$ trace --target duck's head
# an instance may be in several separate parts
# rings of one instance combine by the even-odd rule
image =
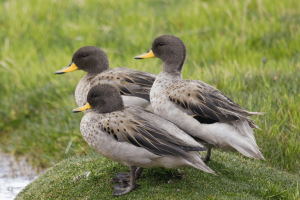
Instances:
[[[146,53],[135,57],[135,59],[140,59],[156,57],[161,59],[163,62],[163,70],[170,71],[182,71],[182,67],[185,61],[186,55],[186,49],[184,44],[181,39],[172,35],[163,35],[158,37],[154,40],[152,44],[152,48]]]
[[[108,58],[105,52],[101,49],[97,47],[93,46],[84,46],[77,50],[74,54],[72,58],[72,62],[66,67],[62,69],[55,72],[55,74],[62,74],[78,70],[82,70],[88,73],[89,74],[97,74],[102,72],[108,69],[109,67],[109,63]]]
[[[116,111],[123,110],[124,108],[124,104],[121,96],[119,91],[114,87],[110,85],[106,84],[98,84],[90,89],[90,90],[87,97],[87,103],[83,106],[73,110],[73,113],[84,111],[89,109],[93,109],[95,112],[105,114],[103,113],[108,113]]]

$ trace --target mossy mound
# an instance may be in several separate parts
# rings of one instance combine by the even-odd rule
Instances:
[[[281,171],[266,165],[264,161],[259,161],[246,158],[238,154],[219,152],[215,150],[213,153],[213,161],[207,164],[215,171],[217,175],[210,174],[194,169],[184,168],[185,173],[189,176],[181,176],[177,169],[167,169],[161,168],[143,170],[144,177],[136,181],[140,186],[132,192],[118,199],[197,199],[201,198],[206,199],[264,199],[268,198],[287,199],[300,199],[300,177],[294,174]],[[108,182],[118,172],[128,172],[129,168],[121,164],[113,162],[97,153],[82,157],[73,157],[64,160],[48,170],[28,186],[15,199],[109,199],[113,199],[113,184]],[[74,178],[89,171],[92,171],[88,179],[84,176],[73,182]]]

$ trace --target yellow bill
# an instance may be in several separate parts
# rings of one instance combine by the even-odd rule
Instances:
[[[151,58],[155,57],[155,56],[152,50],[150,49],[148,52],[134,57],[136,59],[138,59]]]
[[[91,109],[91,107],[89,103],[87,102],[84,106],[77,108],[72,111],[74,113],[81,112],[86,110]]]
[[[70,65],[62,69],[55,72],[55,74],[62,74],[78,70],[78,67],[74,64],[76,63],[72,62],[69,64]]]

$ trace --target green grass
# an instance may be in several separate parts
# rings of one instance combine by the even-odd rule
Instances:
[[[87,1],[82,0],[70,1],[17,0],[1,1],[0,8],[0,119],[0,151],[31,157],[35,165],[43,167],[53,166],[63,159],[75,155],[89,154],[92,149],[85,143],[80,134],[79,125],[82,114],[72,114],[72,109],[76,108],[73,91],[84,72],[75,72],[55,77],[54,72],[69,64],[73,53],[79,48],[86,45],[93,45],[103,48],[107,53],[112,67],[122,66],[152,72],[158,74],[161,69],[161,61],[157,59],[133,60],[134,56],[145,52],[149,49],[154,38],[163,34],[172,34],[181,38],[187,46],[187,59],[183,73],[184,78],[202,80],[216,87],[225,94],[247,109],[253,111],[266,112],[265,116],[254,117],[262,131],[255,130],[258,145],[267,160],[264,164],[299,175],[300,167],[300,108],[299,104],[300,92],[300,5],[298,0],[284,1],[264,0],[240,1],[236,0],[188,1],[165,0],[161,1],[138,1],[134,0],[120,1],[115,0]]]
[[[215,171],[217,175],[209,174],[196,169],[184,168],[188,177],[180,179],[180,175],[176,169],[167,169],[163,168],[149,169],[145,169],[143,173],[145,177],[137,180],[140,185],[137,189],[126,195],[117,199],[296,199],[300,199],[300,177],[290,173],[280,171],[268,166],[263,162],[234,155],[215,151],[214,154],[214,160],[208,164]],[[15,200],[24,199],[109,199],[116,199],[112,196],[114,184],[108,182],[118,172],[129,172],[129,168],[103,157],[97,153],[87,156],[70,158],[63,161],[51,168],[23,190]],[[88,179],[84,176],[73,183],[73,178],[88,171],[92,172]],[[173,184],[167,183],[172,180]]]

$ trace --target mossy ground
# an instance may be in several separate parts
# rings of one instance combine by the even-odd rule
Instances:
[[[213,161],[208,164],[218,175],[209,174],[195,169],[183,168],[188,176],[182,179],[178,178],[179,172],[175,169],[167,169],[163,168],[149,169],[145,169],[143,173],[145,177],[137,180],[140,185],[136,190],[124,196],[118,197],[118,199],[270,199],[300,199],[300,177],[284,171],[280,171],[269,166],[264,162],[246,158],[240,155],[221,152],[217,151],[213,151]],[[95,153],[88,156],[74,157],[64,160],[51,168],[23,190],[15,199],[114,199],[112,186],[117,185],[108,182],[118,172],[129,172],[129,168],[121,164],[114,162]],[[78,176],[91,170],[91,174],[88,179],[83,178],[73,182],[74,177]],[[167,183],[172,180],[173,184]]]

